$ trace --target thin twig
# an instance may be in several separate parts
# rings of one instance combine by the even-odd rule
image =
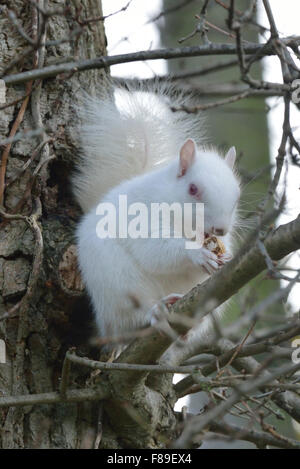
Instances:
[[[237,50],[236,46],[232,44],[211,44],[199,46],[142,51],[133,53],[110,56],[103,56],[96,58],[48,66],[37,70],[32,70],[16,74],[1,77],[7,85],[23,83],[27,81],[52,77],[56,76],[63,73],[73,73],[87,70],[107,68],[113,65],[139,61],[163,59],[170,59],[182,57],[191,57],[217,55],[231,55],[236,54]],[[276,55],[276,52],[270,43],[265,44],[247,43],[244,47],[244,54],[253,54],[260,53],[265,56],[272,55]],[[300,41],[299,35],[295,37],[288,37],[281,40],[288,46],[299,45]],[[265,88],[272,85],[264,84]]]

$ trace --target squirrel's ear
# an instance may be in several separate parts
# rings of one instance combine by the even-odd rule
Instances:
[[[181,148],[180,153],[180,162],[179,166],[178,177],[184,176],[187,171],[189,168],[193,163],[195,159],[196,151],[196,145],[194,141],[195,140],[189,139],[188,138]]]
[[[236,149],[233,145],[228,151],[225,157],[225,160],[228,165],[231,169],[233,169],[236,158]]]

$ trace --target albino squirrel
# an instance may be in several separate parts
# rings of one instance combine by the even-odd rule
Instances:
[[[225,157],[219,155],[215,149],[201,147],[201,123],[197,115],[173,110],[183,105],[185,101],[182,96],[175,95],[168,84],[165,88],[149,90],[128,90],[115,88],[113,93],[99,98],[85,97],[80,107],[81,126],[79,130],[81,157],[73,182],[74,194],[85,214],[80,223],[77,231],[79,266],[95,312],[97,326],[102,337],[123,336],[157,321],[157,308],[153,305],[171,304],[197,284],[202,282],[231,258],[231,235],[235,222],[237,206],[240,194],[239,182],[234,170],[235,156],[234,146],[229,150]],[[117,207],[120,194],[127,196],[128,205],[136,202],[143,203],[148,207],[153,203],[204,203],[204,231],[206,236],[214,234],[223,241],[227,252],[223,255],[218,256],[206,248],[186,249],[185,238],[98,238],[96,228],[100,218],[96,211],[98,203],[110,203]],[[206,331],[211,319],[206,317],[196,329],[199,336]]]

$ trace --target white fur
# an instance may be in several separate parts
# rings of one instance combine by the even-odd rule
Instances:
[[[86,101],[86,120],[80,132],[83,160],[74,181],[75,195],[86,214],[79,225],[77,233],[79,262],[84,282],[91,297],[100,334],[104,336],[119,335],[127,331],[131,331],[149,324],[149,309],[162,298],[172,293],[184,293],[208,277],[202,266],[211,270],[218,268],[216,256],[205,249],[185,250],[185,239],[130,239],[99,239],[96,234],[96,226],[99,219],[95,207],[99,202],[112,202],[117,208],[119,194],[127,194],[128,204],[141,201],[148,206],[153,202],[182,203],[196,201],[189,193],[189,184],[195,184],[201,188],[201,200],[205,205],[205,231],[209,233],[216,228],[222,228],[226,234],[223,238],[227,252],[231,251],[231,232],[235,218],[235,209],[239,194],[239,183],[229,164],[212,149],[195,148],[195,156],[184,175],[178,178],[180,148],[188,136],[197,139],[195,129],[199,122],[194,115],[182,116],[171,112],[166,102],[166,95],[158,96],[144,91],[132,92],[120,90],[115,94],[117,107],[108,97],[101,101],[91,98]],[[200,335],[209,327],[209,319],[205,319],[196,335]]]
[[[169,86],[159,88],[159,95],[149,92],[147,88],[129,92],[120,88],[116,88],[113,95],[104,94],[97,98],[83,95],[80,100],[80,105],[77,110],[82,122],[80,129],[80,144],[81,156],[73,182],[74,194],[85,213],[98,204],[102,196],[122,182],[164,164],[177,153],[184,140],[188,138],[191,132],[197,135],[196,141],[203,138],[203,128],[197,115],[190,119],[185,112],[172,112],[169,105],[172,98],[172,105],[177,107],[185,104],[186,100],[183,96],[177,93]]]

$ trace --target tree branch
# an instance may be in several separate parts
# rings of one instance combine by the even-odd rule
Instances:
[[[223,303],[256,276],[263,271],[266,267],[264,258],[257,246],[254,246],[246,252],[235,258],[208,280],[194,288],[174,305],[173,310],[176,314],[185,317],[192,317],[196,316],[199,320]],[[150,336],[134,340],[118,358],[117,362],[148,364],[155,363],[169,346],[171,342],[170,338],[155,333]],[[287,224],[281,226],[266,240],[266,247],[272,259],[277,260],[281,259],[290,253],[295,251],[300,248],[300,215],[297,219]],[[138,381],[142,379],[146,375],[142,372],[133,371],[122,374],[122,379],[129,382]],[[169,320],[173,327],[178,327],[178,326],[170,313]],[[180,332],[184,332],[181,324]]]
[[[208,56],[213,55],[232,55],[237,53],[236,45],[230,44],[210,44],[205,45],[189,47],[162,49],[110,56],[103,56],[93,59],[78,61],[55,65],[51,65],[40,69],[31,70],[17,74],[1,77],[7,85],[13,85],[22,83],[33,80],[54,77],[63,73],[74,73],[94,69],[100,69],[107,68],[113,65],[138,61],[179,58],[182,57]],[[277,53],[273,46],[267,43],[265,44],[247,43],[243,48],[244,54],[254,54],[266,56],[271,55],[276,55]],[[300,37],[287,37],[281,41],[288,46],[298,47],[300,43]]]
[[[243,428],[242,427],[224,422],[224,421],[220,423],[215,421],[210,424],[210,430],[216,433],[224,435],[229,436],[234,439],[240,439],[251,442],[260,448],[267,445],[280,448],[291,449],[300,449],[300,442],[289,438],[277,438],[264,432],[257,431],[253,429]]]

